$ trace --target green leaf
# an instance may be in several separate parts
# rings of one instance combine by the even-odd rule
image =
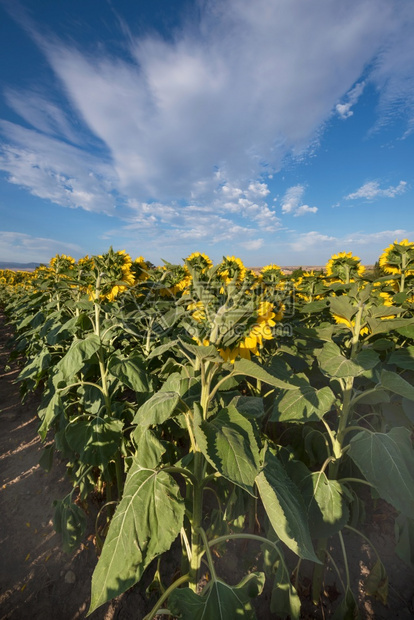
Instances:
[[[298,389],[297,386],[289,383],[268,372],[262,367],[250,360],[245,359],[235,360],[232,376],[239,375],[248,376],[259,380],[272,386],[287,390]],[[272,368],[272,372],[276,372],[273,366]]]
[[[53,464],[54,448],[54,444],[52,444],[46,447],[45,447],[39,460],[39,465],[47,472],[49,472],[52,468]]]
[[[401,514],[396,518],[395,525],[395,534],[396,542],[395,551],[399,558],[403,560],[407,566],[414,570],[414,519]]]
[[[157,426],[163,423],[167,420],[177,411],[182,411],[181,397],[175,392],[163,391],[159,391],[143,404],[138,410],[132,422],[143,427]],[[181,403],[181,409],[179,406]]]
[[[145,469],[134,459],[127,476],[123,497],[112,519],[100,558],[93,574],[91,600],[89,614],[102,604],[124,592],[140,580],[145,569],[154,558],[168,550],[180,531],[183,524],[184,512],[184,502],[180,494],[178,486],[172,477],[166,473]]]
[[[70,422],[65,430],[66,439],[71,449],[78,454],[83,462],[93,466],[107,467],[108,463],[120,447],[122,438],[122,432],[123,424],[122,420],[107,417],[103,418],[97,416],[91,419],[76,419]]]
[[[328,386],[318,390],[309,385],[300,388],[297,390],[283,393],[276,398],[270,420],[275,421],[295,423],[303,423],[311,421],[319,421],[324,415],[330,411],[335,400],[335,395]]]
[[[329,299],[330,309],[332,313],[351,321],[353,316],[358,312],[358,307],[352,304],[348,296],[342,295],[338,297],[332,297]]]
[[[109,366],[109,371],[122,383],[136,392],[147,392],[151,391],[150,380],[147,374],[145,366],[141,358],[135,355],[125,359],[118,357],[112,357]]]
[[[366,594],[380,600],[383,605],[387,605],[388,593],[388,577],[383,563],[378,559],[372,568],[365,582],[365,587],[364,587]]]
[[[414,515],[414,452],[411,442],[409,430],[404,428],[394,428],[388,433],[374,433],[364,430],[355,435],[351,440],[348,454],[361,471],[364,476],[377,490],[380,496],[405,515],[410,516]]]
[[[136,460],[142,467],[147,468],[154,469],[160,465],[162,455],[165,453],[165,448],[152,431],[147,428],[137,426],[133,433],[133,436],[137,444]]]
[[[244,396],[240,395],[233,398],[230,404],[235,406],[239,413],[249,418],[255,419],[259,419],[264,416],[264,408],[263,399],[260,397],[248,396]]]
[[[259,472],[259,453],[257,443],[251,423],[232,406],[222,409],[212,421],[202,421],[199,428],[195,423],[195,436],[204,455],[211,465],[226,478],[239,486],[254,495],[254,485],[255,479]]]
[[[270,522],[278,537],[293,551],[300,557],[319,563],[318,559],[313,549],[308,525],[306,517],[306,509],[304,501],[298,488],[289,477],[277,458],[271,452],[266,451],[265,466],[255,480],[265,509]]]
[[[300,616],[301,603],[296,590],[290,580],[289,576],[284,569],[283,564],[279,561],[275,575],[272,590],[270,606],[270,611],[280,617],[284,617],[289,616],[293,620],[299,620]]]
[[[170,350],[180,341],[176,340],[168,340],[166,343],[156,347],[149,353],[147,359],[151,359],[155,357],[159,357],[164,353]]]
[[[360,375],[364,372],[374,367],[379,361],[379,356],[373,349],[364,349],[352,360],[345,357],[338,346],[332,342],[327,342],[318,353],[318,362],[322,371],[328,376],[337,378],[354,377]]]
[[[305,485],[301,487],[305,501],[308,505],[307,511],[311,532],[313,538],[326,538],[335,534],[341,530],[347,524],[349,517],[349,510],[344,497],[343,489],[340,483],[335,480],[328,479],[325,473],[313,472]]]
[[[392,331],[396,331],[401,334],[403,332],[400,330],[405,330],[408,335],[413,332],[409,329],[413,327],[413,319],[398,318],[392,319],[387,320],[387,319],[368,318],[367,321],[373,335],[383,333],[387,333]]]
[[[27,379],[31,377],[34,378],[39,375],[50,366],[51,360],[50,352],[46,349],[44,349],[34,357],[23,369],[20,373],[17,379],[18,381],[22,381]]]
[[[256,620],[256,615],[249,599],[259,596],[263,589],[265,578],[264,573],[254,572],[247,575],[237,586],[231,586],[219,579],[210,582],[200,596],[188,588],[175,589],[169,598],[169,609],[183,620],[228,620],[240,617],[246,620]]]
[[[414,346],[408,346],[401,349],[399,349],[393,352],[388,359],[388,363],[394,364],[400,368],[414,370]]]
[[[62,535],[62,544],[64,552],[70,554],[80,543],[86,528],[86,516],[83,510],[71,501],[69,496],[61,500],[54,500],[55,509],[54,514],[54,526],[57,533]]]
[[[62,381],[66,383],[73,379],[75,376],[93,356],[99,349],[101,345],[98,336],[91,334],[86,339],[74,341],[66,354],[58,363],[55,368],[56,372],[54,379],[54,383]]]
[[[410,339],[414,340],[414,324],[410,324],[396,329],[397,333],[398,333],[406,338],[410,338]]]
[[[39,434],[43,442],[45,440],[47,432],[51,426],[53,420],[64,412],[63,404],[59,392],[54,392],[53,395],[47,394],[45,396],[45,404],[42,402],[37,414],[41,420],[41,424],[38,430]]]
[[[344,597],[341,602],[336,609],[334,614],[331,620],[358,620],[360,617],[357,604],[351,590],[347,589]]]
[[[380,378],[380,382],[382,387],[392,392],[400,395],[412,401],[414,400],[414,387],[404,379],[397,373],[390,371],[382,370]]]

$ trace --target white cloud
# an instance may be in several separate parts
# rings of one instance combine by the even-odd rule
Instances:
[[[381,197],[387,197],[392,198],[405,192],[407,188],[407,182],[403,181],[399,182],[398,186],[390,186],[384,189],[381,189],[378,181],[370,181],[361,186],[357,191],[350,194],[345,197],[348,200],[362,199],[371,200]]]
[[[69,243],[48,238],[37,237],[18,232],[6,231],[0,231],[0,261],[15,262],[22,262],[22,255],[24,258],[24,262],[41,262],[48,263],[51,257],[58,253],[75,254],[75,257],[79,257],[83,254],[81,248],[76,244]]]
[[[282,199],[281,203],[282,209],[282,214],[292,214],[296,217],[302,216],[309,213],[316,213],[319,209],[316,207],[311,207],[305,204],[301,204],[303,195],[305,191],[305,187],[302,185],[297,185],[289,188]]]
[[[314,231],[310,231],[306,233],[301,233],[296,235],[294,240],[290,244],[290,248],[296,252],[308,251],[310,249],[315,247],[319,248],[322,246],[331,246],[333,242],[337,241],[336,237],[331,236]]]
[[[347,252],[351,251],[360,255],[362,262],[366,264],[375,262],[386,247],[397,239],[411,238],[414,232],[401,229],[396,229],[367,233],[359,231],[339,237],[326,234],[314,231],[292,235],[288,247],[294,254],[292,258],[293,264],[305,260],[307,265],[321,265],[326,263],[332,254],[340,252]]]
[[[294,217],[296,217],[304,215],[308,213],[315,213],[319,210],[318,209],[317,207],[311,207],[307,205],[301,205],[301,206],[297,208],[296,212],[294,213]]]
[[[261,239],[258,239],[254,240],[248,241],[240,245],[247,250],[252,251],[260,249],[263,245],[265,240]]]
[[[381,106],[386,117],[397,99],[398,87],[414,103],[413,67],[410,28],[414,18],[412,5],[384,0],[349,0],[346,4],[328,1],[276,0],[206,0],[197,4],[197,11],[166,41],[157,35],[135,36],[132,22],[123,34],[129,57],[110,54],[102,44],[86,52],[78,46],[40,35],[33,23],[27,28],[45,55],[56,76],[60,91],[41,90],[40,84],[22,91],[10,88],[6,93],[7,102],[33,129],[10,123],[2,123],[4,142],[0,165],[11,181],[38,196],[62,205],[112,214],[114,207],[133,206],[128,219],[168,237],[167,228],[174,226],[174,234],[207,238],[203,228],[222,237],[240,230],[254,238],[281,226],[274,209],[266,202],[270,191],[263,180],[282,167],[285,156],[307,153],[336,105],[338,114],[349,117],[363,89],[362,72],[384,92]],[[302,204],[303,186],[297,185],[282,203],[282,213],[298,216],[317,212],[317,207]],[[199,220],[185,209],[189,206],[203,209]],[[366,67],[376,59],[372,72]],[[62,92],[68,99],[61,105]]]
[[[338,114],[342,119],[346,119],[353,115],[353,111],[351,109],[357,102],[363,91],[365,87],[365,81],[356,84],[347,94],[347,99],[346,103],[337,104],[335,108]]]

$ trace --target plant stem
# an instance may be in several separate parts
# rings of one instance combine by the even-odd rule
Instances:
[[[147,614],[143,620],[152,620],[156,616],[159,609],[162,604],[168,597],[173,591],[181,585],[189,580],[189,575],[187,574],[180,577],[168,587],[159,599],[152,609],[149,614]]]
[[[203,472],[203,454],[199,451],[194,454],[194,476],[197,481],[193,486],[193,508],[191,522],[191,552],[189,578],[189,586],[195,593],[197,589],[198,577],[203,551],[199,529],[202,524],[202,509],[203,493],[202,486],[197,482],[202,480]]]

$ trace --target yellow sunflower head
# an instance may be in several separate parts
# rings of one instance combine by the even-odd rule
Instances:
[[[224,281],[227,285],[233,281],[239,283],[243,281],[245,277],[247,271],[241,259],[237,258],[233,256],[228,256],[224,258],[217,271],[217,273]]]
[[[397,240],[385,249],[379,259],[379,264],[386,274],[395,274],[414,275],[414,243],[410,242],[406,239],[399,242]]]
[[[201,273],[205,273],[213,264],[210,258],[206,254],[198,252],[194,252],[188,256],[185,260],[189,265]]]
[[[352,252],[342,252],[333,255],[326,265],[326,275],[331,278],[344,282],[348,282],[352,281],[356,278],[359,278],[365,271],[365,267],[361,265],[360,258],[352,254]]]

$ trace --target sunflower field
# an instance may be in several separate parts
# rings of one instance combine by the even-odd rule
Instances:
[[[97,565],[93,574],[90,613],[139,582],[147,566],[154,570],[158,599],[145,620],[161,615],[184,619],[255,618],[253,599],[270,587],[270,611],[281,617],[300,618],[301,562],[313,562],[312,601],[319,602],[325,564],[333,561],[329,553],[330,540],[336,537],[344,559],[337,568],[344,589],[334,617],[358,618],[356,597],[351,589],[343,531],[348,530],[371,544],[361,529],[367,487],[373,499],[380,496],[396,510],[396,552],[408,565],[414,563],[414,454],[412,440],[414,418],[414,243],[405,240],[391,244],[379,258],[377,273],[368,273],[351,252],[334,255],[320,273],[298,270],[289,276],[275,263],[253,272],[231,255],[215,266],[207,255],[195,251],[178,266],[167,262],[157,267],[141,257],[134,260],[123,250],[77,260],[61,254],[33,272],[0,271],[0,306],[14,329],[13,357],[21,362],[19,381],[23,400],[31,391],[41,392],[38,433],[46,445],[40,464],[49,471],[56,451],[66,460],[72,493],[54,502],[54,522],[65,550],[71,554],[83,540],[86,518],[83,508],[98,493],[102,503],[96,522]],[[254,566],[234,586],[221,578],[215,565],[227,546],[241,540],[257,546]],[[367,593],[387,603],[388,581],[379,550],[372,549],[374,561],[365,585]],[[161,563],[173,544],[182,546],[181,559],[170,584],[158,579]]]

